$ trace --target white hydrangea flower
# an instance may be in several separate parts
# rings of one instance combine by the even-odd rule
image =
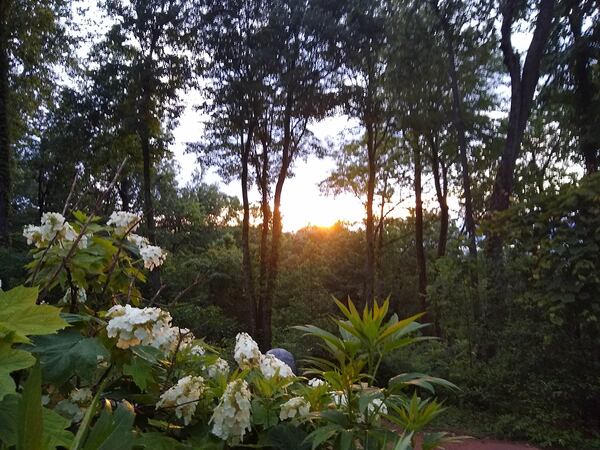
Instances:
[[[84,405],[89,403],[93,399],[93,394],[90,388],[80,388],[72,391],[69,395],[71,401],[80,405]]]
[[[202,356],[205,354],[205,350],[201,345],[195,344],[193,345],[192,345],[190,349],[190,353],[195,356]]]
[[[218,358],[215,362],[207,367],[208,376],[211,378],[215,378],[219,375],[227,375],[229,372],[229,366],[228,362],[221,358]]]
[[[243,369],[257,367],[260,363],[261,357],[262,355],[256,342],[246,333],[237,333],[234,354],[234,360],[238,363],[239,367]]]
[[[150,245],[149,240],[146,238],[142,236],[133,233],[128,235],[128,240],[133,243],[139,248],[143,247],[144,246]]]
[[[156,408],[175,408],[175,413],[178,418],[183,419],[185,425],[189,424],[196,410],[197,404],[204,390],[204,378],[190,375],[180,379],[177,384],[169,389],[161,395],[159,400],[156,405]]]
[[[235,445],[242,441],[246,432],[251,430],[251,394],[246,381],[241,379],[237,379],[229,383],[217,407],[216,407],[210,420],[213,425],[212,429],[212,433],[224,440],[227,440]]]
[[[382,399],[372,399],[367,406],[367,414],[362,414],[357,418],[358,422],[363,423],[367,421],[367,417],[370,417],[375,414],[375,421],[379,418],[380,414],[387,414],[388,412],[387,406],[385,404]]]
[[[144,262],[144,267],[150,270],[154,270],[154,268],[159,267],[163,264],[166,258],[167,254],[164,250],[157,246],[151,245],[149,241],[145,237],[134,234],[130,234],[127,239],[136,245]]]
[[[280,420],[292,419],[297,416],[302,417],[308,415],[310,408],[310,404],[302,397],[294,397],[281,405],[280,416]]]
[[[334,391],[330,393],[332,397],[332,399],[336,407],[339,407],[346,406],[348,402],[347,397],[345,393],[341,391]]]
[[[34,245],[38,248],[44,247],[47,244],[42,233],[41,227],[32,225],[26,225],[23,231],[23,235],[27,240],[27,245]]]
[[[318,378],[312,378],[308,381],[308,385],[311,387],[316,388],[322,386],[326,384],[326,382]]]
[[[134,232],[139,226],[140,217],[136,214],[123,211],[116,211],[112,213],[107,222],[107,225],[115,227],[115,231],[119,234],[123,234],[129,230]]]
[[[171,327],[171,317],[169,313],[158,308],[147,307],[142,309],[129,306],[115,305],[107,313],[107,317],[110,319],[106,328],[108,336],[118,338],[117,347],[125,349],[137,345],[148,345],[159,349],[166,352],[172,351],[178,340],[178,332],[176,328]]]
[[[72,242],[76,239],[77,234],[71,225],[67,222],[62,214],[49,212],[42,215],[40,226],[26,225],[23,230],[23,235],[27,240],[28,245],[34,245],[38,248],[46,247],[53,239],[58,242]],[[79,242],[79,247],[83,247],[87,246],[87,237],[83,235]]]
[[[262,373],[266,378],[270,378],[274,377],[278,373],[282,377],[290,377],[294,375],[290,367],[282,361],[270,354],[266,354],[261,356],[260,361],[260,369]]]
[[[154,270],[156,267],[160,267],[164,262],[167,256],[164,250],[157,246],[150,245],[146,245],[139,248],[140,254],[144,262],[144,267],[150,270]]]

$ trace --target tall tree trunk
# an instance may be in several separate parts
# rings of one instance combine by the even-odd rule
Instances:
[[[260,249],[260,291],[259,296],[261,304],[263,299],[268,295],[267,291],[268,287],[268,277],[269,255],[268,240],[271,216],[270,210],[268,190],[269,186],[269,180],[268,176],[269,170],[268,146],[266,142],[262,142],[263,152],[257,164],[257,177],[259,181],[261,196],[261,213],[262,217]],[[261,309],[259,317],[264,313]]]
[[[375,278],[375,232],[373,208],[376,176],[376,153],[374,131],[374,126],[368,117],[366,126],[367,136],[368,169],[367,188],[366,215],[366,250],[365,277],[363,299],[366,305],[372,305],[374,300]]]
[[[504,149],[496,176],[490,202],[490,208],[492,212],[505,210],[509,207],[514,181],[514,172],[527,122],[530,115],[535,91],[538,82],[541,62],[552,26],[554,6],[555,0],[544,0],[539,2],[538,13],[531,43],[527,51],[522,72],[519,57],[514,51],[511,40],[512,36],[512,26],[517,17],[521,2],[517,0],[505,0],[502,6],[501,47],[504,58],[504,63],[509,71],[511,82],[511,100],[506,141]],[[496,238],[490,249],[491,254],[498,254],[499,238]]]
[[[600,143],[594,128],[598,126],[597,119],[593,112],[593,103],[598,100],[598,90],[591,81],[591,68],[589,64],[591,57],[591,49],[590,42],[582,36],[583,18],[584,14],[579,1],[575,0],[571,2],[568,19],[573,37],[573,53],[571,65],[571,69],[575,86],[574,104],[575,114],[575,121],[579,136],[579,146],[580,152],[584,159],[587,174],[598,172],[598,152],[600,152]]]
[[[424,230],[423,215],[422,192],[422,170],[421,151],[418,143],[413,144],[414,172],[415,209],[415,233],[416,255],[416,261],[418,280],[418,292],[420,308],[423,312],[427,312],[427,279],[426,264],[424,246]]]
[[[248,180],[248,174],[249,160],[253,135],[253,127],[250,127],[248,133],[246,142],[241,134],[241,181],[243,210],[242,233],[242,278],[243,282],[242,287],[242,294],[246,303],[249,307],[251,330],[252,334],[256,335],[258,331],[258,327],[257,304],[254,289],[254,283],[253,279],[251,257],[249,243],[250,212],[248,192],[249,187]]]
[[[121,207],[122,210],[128,212],[130,211],[131,197],[131,182],[130,177],[124,176],[120,182],[118,188],[118,192],[121,199],[122,206]]]
[[[471,179],[468,158],[468,150],[466,136],[466,129],[463,117],[462,102],[462,96],[458,81],[458,73],[456,65],[456,58],[454,46],[454,40],[447,21],[442,20],[449,59],[449,68],[452,96],[452,110],[453,124],[457,134],[461,171],[461,177],[463,190],[465,226],[468,238],[468,244],[469,252],[472,258],[476,259],[477,253],[476,233],[473,206],[471,187]]]
[[[0,0],[0,247],[9,245],[9,217],[11,182],[11,155],[9,129],[8,106],[9,86],[8,82],[9,72],[8,39],[9,34],[8,29],[8,16],[10,0]]]
[[[281,165],[274,192],[272,226],[270,255],[266,294],[261,302],[263,310],[260,318],[261,326],[261,332],[259,335],[259,344],[262,349],[266,351],[271,347],[272,341],[272,309],[273,297],[278,274],[279,260],[282,232],[281,202],[284,183],[287,177],[290,164],[293,158],[292,137],[291,123],[292,117],[292,109],[294,102],[293,93],[288,91],[283,122],[284,134],[282,148],[282,156]]]
[[[437,142],[434,135],[428,136],[431,152],[432,171],[436,195],[440,209],[440,221],[437,251],[437,258],[445,256],[447,242],[449,222],[449,210],[447,202],[447,168],[440,160],[439,150]]]

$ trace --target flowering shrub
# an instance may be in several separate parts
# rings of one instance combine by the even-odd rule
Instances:
[[[97,220],[77,213],[74,224],[68,224],[61,215],[47,215],[40,227],[27,226],[24,235],[33,245],[30,283],[39,285],[45,300],[57,302],[57,306],[35,304],[39,288],[17,288],[0,294],[0,443],[5,447],[34,448],[170,448],[225,449],[243,445],[255,448],[324,449],[412,449],[415,437],[442,409],[434,399],[419,396],[422,389],[432,391],[435,384],[453,387],[449,382],[419,374],[400,374],[384,386],[373,385],[380,363],[389,352],[424,339],[413,334],[423,326],[417,322],[418,316],[399,321],[395,315],[388,317],[388,303],[377,304],[360,314],[351,302],[347,306],[337,302],[344,319],[335,320],[339,336],[308,324],[297,328],[321,340],[328,357],[309,360],[308,378],[296,376],[288,365],[270,354],[263,354],[248,333],[238,333],[233,355],[222,355],[187,330],[176,327],[167,311],[154,307],[141,307],[141,297],[132,296],[133,283],[145,280],[144,268],[151,269],[164,260],[165,253],[152,250],[155,255],[148,264],[141,251],[152,246],[143,237],[131,234],[140,221],[135,214],[114,212],[104,227]],[[423,449],[436,449],[443,437],[440,433],[426,436]],[[16,376],[15,371],[28,369],[27,377]],[[82,291],[94,301],[80,301]],[[31,322],[14,320],[18,316],[31,318]],[[232,370],[224,357],[236,362]],[[63,293],[48,295],[54,289]]]

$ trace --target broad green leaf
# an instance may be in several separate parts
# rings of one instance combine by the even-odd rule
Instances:
[[[134,444],[134,437],[132,432],[132,428],[135,416],[132,410],[124,406],[120,405],[114,413],[105,408],[92,428],[88,437],[83,447],[84,450],[128,450],[132,448]]]
[[[139,357],[133,357],[131,363],[123,366],[123,373],[126,375],[131,376],[135,384],[139,387],[142,392],[145,392],[149,383],[154,381],[154,377],[152,367],[150,363],[143,359]]]
[[[51,409],[43,408],[43,447],[48,450],[53,450],[59,447],[69,448],[75,436],[67,429],[71,424],[71,422]]]
[[[86,338],[76,331],[72,330],[64,330],[55,335],[42,336],[34,338],[33,346],[27,348],[39,355],[45,381],[60,384],[66,381],[74,375],[78,375],[86,381],[91,381],[98,365],[98,355],[106,361],[109,357],[109,352],[100,342],[97,338]]]
[[[150,433],[141,433],[135,440],[135,448],[142,448],[146,450],[178,450],[191,449],[191,447],[179,442],[161,433],[155,432]]]
[[[33,366],[35,363],[35,358],[28,352],[21,350],[12,348],[10,344],[4,343],[0,343],[0,400],[4,399],[4,396],[15,392],[16,387],[10,373],[17,370],[21,370]]]
[[[15,342],[27,342],[26,336],[31,335],[43,335],[53,333],[60,329],[64,328],[69,325],[60,317],[60,309],[49,305],[36,305],[35,302],[37,298],[37,288],[25,288],[22,285],[5,292],[0,290],[0,328],[4,331],[9,330],[15,332]]]
[[[0,442],[4,443],[8,448],[17,444],[17,418],[20,401],[20,395],[16,394],[12,394],[4,397],[0,403]]]
[[[30,372],[28,377],[25,383],[18,410],[17,437],[17,450],[43,450],[43,413],[41,399],[41,372],[40,365],[36,364]]]
[[[269,429],[268,436],[272,447],[277,449],[294,450],[310,450],[310,444],[305,441],[307,433],[301,429],[288,423],[282,423]]]

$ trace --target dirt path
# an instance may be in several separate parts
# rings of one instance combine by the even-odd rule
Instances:
[[[540,450],[535,447],[525,444],[519,444],[507,442],[491,440],[468,439],[460,443],[445,445],[445,450]]]

